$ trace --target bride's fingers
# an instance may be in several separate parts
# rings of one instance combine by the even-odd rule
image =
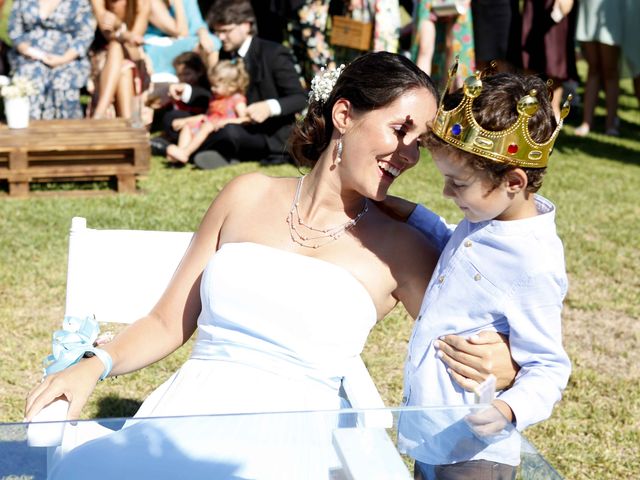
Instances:
[[[43,392],[34,398],[30,405],[27,406],[25,413],[25,420],[30,421],[45,407],[50,404],[55,400],[60,397],[65,396],[61,393],[56,394],[49,390]]]
[[[32,409],[34,401],[37,399],[40,394],[48,388],[50,381],[50,377],[44,377],[41,382],[32,389],[27,396],[25,404],[25,414]]]
[[[438,356],[451,368],[458,372],[470,377],[475,380],[483,380],[490,371],[491,367],[490,362],[479,357],[460,351],[441,341],[437,341],[435,345],[439,351]]]
[[[470,343],[477,345],[498,344],[502,343],[506,343],[507,338],[504,334],[500,334],[496,332],[492,331],[482,331],[477,334],[473,335],[468,339]]]
[[[491,359],[493,353],[483,346],[476,346],[469,343],[461,337],[455,336],[446,336],[437,341],[436,346],[441,352],[455,361],[463,364],[472,369],[476,372],[475,379],[484,379],[490,373],[492,373],[493,363]]]
[[[474,382],[480,382],[484,379],[483,375],[474,368],[469,366],[462,362],[459,362],[445,354],[441,353],[439,356],[442,362],[446,365],[448,370],[450,374],[454,373],[461,377],[469,380]]]
[[[471,337],[475,339],[473,343],[466,338],[458,335],[448,335],[440,337],[440,341],[451,348],[453,352],[458,352],[469,355],[478,359],[482,359],[485,354],[490,351],[485,345],[487,344],[496,343],[492,341],[488,342],[482,342],[481,338],[488,338],[485,336],[478,335]]]
[[[74,397],[69,399],[69,406],[67,414],[67,420],[76,420],[80,419],[82,409],[87,402],[90,395],[86,395],[78,395]]]
[[[449,374],[455,382],[461,386],[464,390],[469,391],[473,391],[479,384],[479,382],[472,379],[466,376],[461,375],[449,367],[447,370]]]

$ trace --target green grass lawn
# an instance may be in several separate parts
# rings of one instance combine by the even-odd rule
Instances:
[[[559,232],[564,241],[570,286],[564,314],[564,341],[575,368],[564,398],[549,420],[526,431],[528,437],[567,479],[640,478],[640,242],[640,113],[626,81],[621,99],[622,139],[593,134],[584,140],[571,136],[571,124],[560,136],[541,192],[557,204]],[[270,175],[297,175],[296,169],[290,166],[262,168],[255,164],[245,164],[210,172],[164,168],[160,158],[154,158],[149,178],[139,182],[144,194],[76,198],[44,197],[19,200],[0,197],[0,393],[0,421],[22,420],[24,399],[29,388],[39,380],[41,360],[50,352],[50,334],[61,325],[64,303],[67,238],[71,216],[86,216],[91,227],[178,230],[194,230],[210,201],[227,181],[238,174],[258,170]],[[364,355],[371,372],[388,405],[398,405],[401,397],[401,368],[412,322],[400,307],[373,329]],[[132,415],[140,401],[187,357],[189,346],[144,371],[100,383],[84,413],[86,417]],[[391,192],[423,203],[455,222],[461,217],[454,205],[441,197],[441,181],[426,153],[418,167],[397,181]],[[580,122],[577,108],[570,117],[572,126]],[[602,129],[602,109],[595,130]]]

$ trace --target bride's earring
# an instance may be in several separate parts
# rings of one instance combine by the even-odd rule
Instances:
[[[342,154],[343,148],[342,139],[342,135],[338,140],[336,148],[336,155],[335,164],[340,164],[342,160]]]

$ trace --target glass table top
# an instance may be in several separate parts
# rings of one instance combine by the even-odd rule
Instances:
[[[377,409],[346,409],[325,411],[253,413],[124,419],[120,418],[70,422],[0,423],[0,479],[100,478],[180,478],[185,479],[208,478],[222,479],[229,478],[324,478],[333,480],[370,479],[413,479],[414,458],[431,465],[444,465],[486,459],[515,466],[517,479],[561,479],[559,475],[529,442],[489,404],[458,407],[408,407]]]

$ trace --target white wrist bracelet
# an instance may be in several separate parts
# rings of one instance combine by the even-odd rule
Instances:
[[[95,348],[88,351],[84,355],[89,357],[94,355],[98,357],[104,365],[104,369],[99,379],[101,381],[105,379],[108,376],[112,369],[112,358],[108,352],[100,348]],[[94,354],[92,355],[86,355],[88,354]]]

